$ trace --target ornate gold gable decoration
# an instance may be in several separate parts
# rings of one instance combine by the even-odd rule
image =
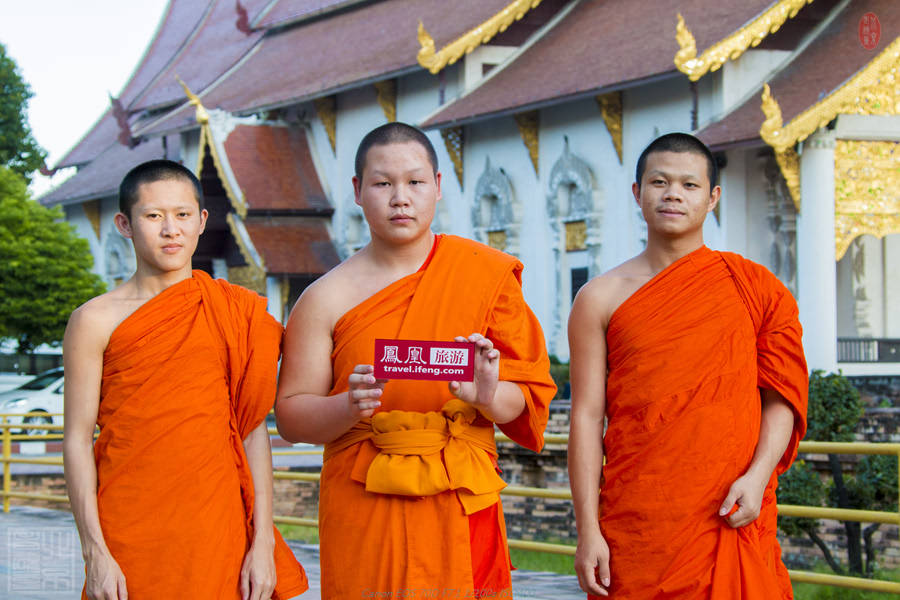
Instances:
[[[520,19],[529,11],[539,5],[542,0],[513,0],[505,8],[478,26],[470,30],[440,50],[436,52],[434,40],[427,31],[423,23],[419,22],[417,37],[421,47],[417,55],[417,60],[422,67],[428,69],[432,74],[436,74],[449,64],[453,64],[463,56],[491,39],[499,33],[505,31],[511,24]]]
[[[441,129],[441,135],[444,141],[447,151],[454,166],[455,173],[461,188],[463,187],[463,154],[464,146],[463,127],[453,127]]]
[[[397,79],[389,79],[387,80],[379,81],[374,84],[376,91],[377,100],[382,109],[385,116],[388,122],[393,122],[397,120]]]
[[[794,146],[841,114],[888,115],[900,115],[900,41],[898,37],[887,48],[840,87],[824,98],[801,113],[787,124],[783,126],[781,109],[772,95],[768,84],[764,85],[762,97],[762,111],[766,117],[760,129],[760,137],[775,150],[776,158],[786,180],[797,210],[800,209],[799,162]]]
[[[900,142],[882,141],[855,141],[837,140],[835,144],[835,226],[836,260],[841,259],[854,239],[863,234],[869,234],[880,238],[891,233],[900,233]]]
[[[196,120],[200,125],[200,137],[198,145],[198,160],[195,172],[199,177],[202,171],[206,150],[208,146],[216,169],[218,177],[234,210],[242,217],[246,217],[247,205],[244,196],[232,187],[223,167],[210,127],[210,115],[203,105],[199,97],[191,91],[185,82],[176,74],[176,79],[183,88],[190,104],[196,107]]]
[[[527,148],[536,174],[539,174],[539,114],[536,110],[513,115],[519,129],[523,142]]]
[[[718,70],[727,60],[736,60],[751,46],[755,47],[771,33],[775,33],[787,20],[796,16],[800,9],[814,0],[781,0],[733,34],[711,46],[698,58],[695,39],[687,27],[681,14],[677,14],[676,39],[681,49],[675,55],[674,62],[679,71],[687,75],[691,81],[697,81],[708,72]]]
[[[760,131],[763,140],[778,151],[784,150],[805,139],[819,128],[826,125],[839,114],[888,115],[900,115],[900,36],[883,51],[839,88],[801,113],[782,128],[780,108],[766,85],[763,92],[763,110],[767,117]],[[777,119],[772,118],[777,108]]]
[[[333,151],[336,155],[336,96],[333,95],[314,99],[314,105],[319,118],[326,130]]]
[[[622,163],[623,110],[622,97],[622,92],[613,92],[601,96],[597,96],[596,99],[601,111],[601,115],[611,137],[621,165]]]

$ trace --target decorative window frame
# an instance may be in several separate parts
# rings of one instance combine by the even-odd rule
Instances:
[[[498,249],[518,257],[520,250],[520,236],[522,207],[515,194],[510,180],[503,168],[492,166],[489,155],[485,162],[485,167],[476,184],[471,216],[475,239],[486,244],[497,237],[490,234],[502,233],[504,241],[503,247]]]

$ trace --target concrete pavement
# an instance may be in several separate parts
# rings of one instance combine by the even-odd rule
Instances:
[[[59,600],[79,597],[84,578],[84,567],[73,516],[65,511],[14,505],[8,514],[0,513],[0,597],[18,600]],[[584,600],[585,594],[580,591],[575,577],[518,570],[513,573],[514,596],[525,600]],[[318,546],[289,541],[290,547],[306,570],[310,583],[310,590],[300,597],[304,600],[320,600]]]

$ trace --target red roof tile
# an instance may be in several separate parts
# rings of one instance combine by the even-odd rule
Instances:
[[[771,92],[781,108],[783,123],[787,124],[802,112],[837,89],[900,35],[900,7],[895,0],[856,0],[847,7],[803,52],[769,82]],[[747,101],[720,120],[705,127],[697,135],[711,147],[718,148],[755,142],[761,144],[759,130],[765,118],[761,108],[761,86]],[[876,13],[881,23],[881,41],[874,50],[865,50],[858,39],[858,26],[861,16],[868,12]]]
[[[268,274],[296,274],[319,275],[326,272],[340,262],[323,221],[318,219],[282,219],[260,221],[250,218],[244,223],[254,245],[263,258]]]
[[[260,28],[269,28],[275,26],[280,26],[300,20],[326,14],[331,11],[347,8],[367,0],[279,0],[263,13],[254,26]]]
[[[224,145],[230,166],[246,199],[250,210],[292,210],[329,209],[329,205],[315,169],[305,132],[301,129],[278,126],[263,126],[239,125],[229,135]]]
[[[235,112],[249,112],[256,109],[285,105],[329,93],[364,81],[382,79],[390,74],[419,68],[416,57],[420,47],[416,35],[419,19],[423,21],[439,49],[498,12],[508,4],[508,0],[461,0],[451,3],[428,0],[383,0],[340,13],[328,18],[299,23],[295,26],[266,35],[255,50],[224,80],[200,94],[205,106]],[[183,107],[147,127],[142,133],[149,135],[191,126],[194,121],[194,107]]]
[[[679,48],[675,36],[677,14],[681,12],[696,41],[698,53],[731,34],[773,4],[773,0],[685,0],[675,3],[665,0],[605,0],[584,2],[578,5],[540,39],[489,79],[427,120],[424,127],[437,127],[512,112],[605,90],[619,89],[646,79],[675,72],[674,57]]]
[[[150,109],[185,100],[185,92],[175,78],[177,74],[196,93],[203,90],[239,61],[263,37],[261,32],[246,34],[237,28],[238,15],[235,0],[213,0],[214,4],[173,62],[164,68],[149,87],[137,96],[129,105],[130,110]],[[250,14],[257,12],[270,0],[243,0],[242,4]]]

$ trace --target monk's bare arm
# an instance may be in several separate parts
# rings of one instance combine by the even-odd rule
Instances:
[[[266,421],[264,419],[247,437],[243,443],[252,477],[254,490],[253,525],[254,536],[242,566],[240,577],[241,592],[244,599],[269,599],[276,583],[276,573],[274,559],[274,541],[272,509],[273,484],[271,450]]]
[[[329,296],[330,290],[317,282],[308,288],[297,302],[289,318],[284,339],[282,362],[275,408],[276,419],[279,432],[284,439],[291,442],[328,443],[338,438],[362,418],[370,416],[378,405],[383,385],[379,385],[373,376],[374,368],[369,365],[359,365],[350,377],[348,391],[329,396],[333,375],[331,359],[334,318],[330,310]]]
[[[575,567],[582,590],[597,595],[608,595],[604,587],[609,585],[609,549],[601,533],[598,521],[599,493],[603,456],[603,430],[605,413],[607,360],[606,329],[608,309],[603,277],[587,283],[578,294],[573,304],[568,325],[570,356],[570,375],[572,399],[568,453],[568,467],[578,534]]]
[[[737,503],[739,509],[725,519],[733,527],[742,527],[754,521],[759,515],[765,488],[788,445],[794,427],[794,414],[790,404],[776,391],[768,389],[761,389],[762,400],[761,423],[759,438],[753,458],[747,472],[735,481],[720,508],[719,515],[727,515]]]
[[[106,545],[99,519],[97,499],[97,474],[93,451],[93,438],[99,407],[104,352],[108,339],[108,325],[102,317],[103,307],[89,304],[76,310],[70,318],[65,334],[63,351],[65,379],[63,456],[66,482],[72,510],[80,536],[86,567],[86,593],[91,598],[127,598],[124,576]]]

